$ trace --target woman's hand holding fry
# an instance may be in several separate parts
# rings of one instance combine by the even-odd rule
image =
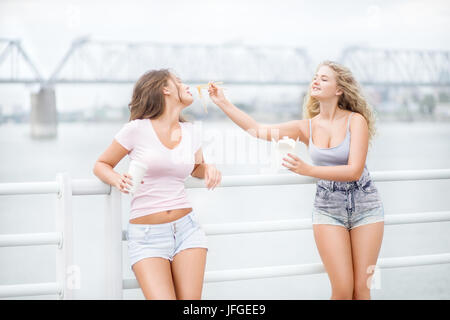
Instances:
[[[214,103],[220,107],[221,107],[221,104],[225,103],[227,100],[224,94],[223,88],[222,88],[211,82],[210,84],[209,82],[208,92],[211,99]]]

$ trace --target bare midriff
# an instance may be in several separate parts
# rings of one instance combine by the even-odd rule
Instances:
[[[134,224],[157,224],[168,223],[176,220],[181,218],[191,212],[193,208],[182,208],[180,209],[168,210],[154,213],[140,217],[129,220],[129,223]]]

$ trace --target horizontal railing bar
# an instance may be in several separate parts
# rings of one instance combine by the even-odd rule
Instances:
[[[289,220],[259,221],[251,222],[230,223],[216,224],[207,224],[202,226],[208,236],[216,235],[226,235],[248,233],[270,232],[283,231],[306,230],[312,229],[311,219],[291,219]],[[60,245],[62,241],[62,234],[53,232],[50,233],[16,234],[0,235],[0,247],[24,246],[45,245]],[[385,225],[409,224],[416,223],[424,223],[450,221],[450,211],[444,211],[440,212],[433,212],[406,214],[385,215]],[[122,230],[122,240],[126,240],[126,230]]]
[[[317,179],[315,178],[297,175],[298,174],[277,174],[255,175],[242,175],[226,176],[222,177],[221,183],[218,187],[232,187],[255,186],[283,185],[298,184],[313,184]],[[185,184],[187,188],[204,188],[205,186],[204,181],[196,178],[188,177]]]
[[[252,222],[227,223],[217,224],[208,224],[202,225],[202,227],[208,236],[219,235],[226,235],[248,233],[271,232],[282,231],[305,230],[313,229],[311,219],[290,219],[288,220],[256,221]],[[427,212],[407,214],[393,214],[385,215],[385,225],[393,225],[404,224],[437,222],[450,221],[450,211],[439,211],[437,212]],[[126,241],[126,230],[123,230],[122,235],[122,240]]]
[[[384,171],[379,171],[371,172],[371,175],[374,181],[380,181],[378,182],[387,181],[410,181],[427,180],[431,180],[450,179],[450,169],[434,169],[432,170],[406,170]]]
[[[265,186],[274,185],[307,184],[312,184],[316,182],[317,178],[302,176],[292,173],[286,174],[247,175],[224,176],[219,187]],[[450,179],[450,169],[436,169],[434,170],[415,170],[393,171],[384,171],[372,172],[371,175],[374,181],[402,181],[427,180]],[[14,183],[0,183],[0,195],[42,194],[57,194],[59,191],[59,187],[56,181],[52,182],[36,182]],[[99,180],[89,179],[72,179],[72,185],[73,195],[98,195],[110,193],[111,187]],[[185,184],[187,188],[205,188],[204,181],[193,177],[189,177]]]
[[[82,195],[105,195],[110,194],[111,190],[111,186],[99,180],[87,179],[73,179],[72,182],[72,194],[77,196]]]
[[[36,284],[31,284],[9,285],[0,285],[0,298],[7,298],[28,296],[51,295],[55,294],[59,295],[62,291],[61,285],[57,283],[38,283]]]
[[[310,184],[314,183],[318,180],[312,177],[302,176],[292,173],[286,174],[277,174],[255,175],[246,175],[224,176],[219,187],[259,186],[278,185],[303,184]],[[427,180],[450,179],[450,169],[437,169],[433,170],[416,170],[394,171],[384,171],[372,172],[371,175],[374,181],[395,181],[418,180]],[[204,187],[204,181],[191,177],[186,180],[186,187],[191,188],[200,188]]]
[[[439,222],[450,221],[450,211],[437,211],[435,212],[409,213],[399,214],[392,214],[385,215],[385,224],[388,225],[409,224],[418,223],[424,223]]]
[[[313,264],[277,266],[250,268],[236,269],[212,271],[206,272],[204,282],[209,283],[231,281],[241,280],[260,279],[291,276],[306,275],[325,273],[325,269],[321,263],[311,263]]]
[[[325,269],[321,263],[313,263],[311,264],[295,265],[275,266],[254,268],[232,269],[228,270],[210,271],[205,272],[205,283],[245,280],[254,279],[259,279],[279,277],[305,275],[325,273]],[[389,258],[382,258],[378,259],[377,265],[380,269],[384,269],[405,267],[409,267],[450,263],[450,253],[443,254],[412,256]],[[134,289],[139,288],[137,280],[133,279],[123,279],[123,289]]]
[[[21,195],[42,194],[57,194],[59,191],[59,184],[55,181],[51,181],[49,182],[31,182],[9,183],[0,183],[0,195]]]
[[[414,266],[421,266],[430,265],[445,264],[450,263],[450,253],[445,253],[441,254],[425,255],[414,256],[396,257],[381,259],[380,263],[380,267],[384,269],[397,268],[409,267]]]
[[[63,240],[62,233],[58,232],[51,232],[49,233],[41,233],[19,234],[14,234],[0,235],[0,247],[28,246],[43,245],[56,245],[60,246]]]

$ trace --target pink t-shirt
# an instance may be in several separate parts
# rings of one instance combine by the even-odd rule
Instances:
[[[191,204],[187,198],[185,190],[185,180],[192,172],[195,162],[195,153],[201,146],[201,135],[198,127],[189,122],[180,122],[182,137],[178,145],[173,149],[167,148],[159,139],[154,129],[150,119],[138,119],[127,122],[115,136],[115,140],[128,150],[130,159],[139,161],[148,165],[148,169],[143,178],[144,183],[140,185],[139,189],[134,195],[131,202],[130,219],[131,219],[162,211],[181,208],[192,208]],[[136,181],[132,183],[141,183]]]

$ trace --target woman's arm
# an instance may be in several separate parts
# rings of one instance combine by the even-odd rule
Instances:
[[[129,151],[117,142],[114,139],[111,144],[102,154],[98,159],[95,164],[93,169],[93,173],[102,181],[108,184],[117,188],[122,192],[129,193],[126,189],[132,185],[131,178],[128,174],[120,174],[112,169],[119,163],[121,159],[127,155]]]
[[[205,175],[205,169],[206,165],[204,161],[202,150],[201,147],[195,154],[195,163],[194,168],[191,174],[191,176],[201,179],[203,179]]]
[[[201,147],[195,154],[195,165],[193,170],[191,176],[201,179],[205,179],[205,184],[208,189],[213,189],[220,184],[222,176],[220,170],[216,169],[214,165],[210,164],[205,164]]]
[[[342,181],[356,181],[360,178],[365,166],[368,148],[368,126],[364,117],[358,113],[355,113],[351,120],[351,139],[349,156],[347,165],[333,166],[315,166],[307,164],[295,155],[289,154],[290,158],[285,159],[286,163],[282,164],[292,171],[302,175],[314,177],[325,180]]]
[[[287,136],[295,140],[300,139],[303,143],[307,144],[307,140],[308,125],[307,120],[295,120],[277,124],[261,124],[256,121],[246,113],[238,108],[226,99],[223,92],[223,89],[211,83],[208,91],[212,100],[231,120],[248,133],[254,137],[270,141],[280,139],[284,136]]]

